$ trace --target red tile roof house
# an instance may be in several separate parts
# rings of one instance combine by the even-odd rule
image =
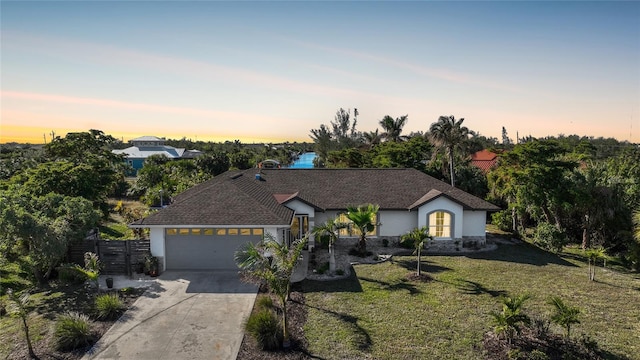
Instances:
[[[314,226],[346,211],[347,206],[369,203],[380,205],[375,228],[368,239],[397,239],[414,228],[427,225],[435,238],[433,243],[435,247],[446,245],[452,247],[464,243],[485,246],[486,212],[500,210],[496,206],[414,169],[251,169],[242,171],[229,171],[182,193],[175,198],[171,205],[131,225],[135,227],[150,228],[151,253],[160,258],[164,269],[237,269],[234,259],[234,252],[247,241],[257,242],[268,232],[281,242],[304,236]],[[340,237],[356,239],[358,235],[345,228]],[[310,238],[309,246],[314,246],[315,239]]]
[[[477,152],[471,155],[471,164],[475,166],[481,170],[486,173],[494,167],[497,163],[498,157],[497,159],[497,154],[485,149]]]

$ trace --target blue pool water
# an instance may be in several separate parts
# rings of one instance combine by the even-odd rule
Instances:
[[[308,153],[301,154],[297,160],[292,163],[289,167],[290,168],[314,168],[313,161],[316,157],[316,153],[312,152],[306,152]]]

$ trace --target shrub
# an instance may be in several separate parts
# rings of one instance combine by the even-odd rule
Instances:
[[[263,309],[250,315],[245,325],[245,329],[256,341],[261,349],[266,350],[274,350],[279,348],[282,338],[282,330],[279,322],[275,314],[271,310]]]
[[[131,287],[124,287],[119,290],[121,294],[125,295],[129,294],[133,294],[135,292],[135,288]]]
[[[536,337],[540,339],[545,339],[549,337],[550,331],[550,321],[544,318],[540,317],[534,317],[531,324],[531,328]]]
[[[536,228],[534,234],[534,242],[539,246],[552,251],[556,252],[560,252],[567,241],[566,234],[555,226],[549,223],[545,222],[540,222]]]
[[[91,345],[94,341],[95,337],[91,329],[91,324],[88,317],[86,315],[74,312],[71,312],[59,317],[55,326],[55,336],[57,349],[62,350],[71,350]]]
[[[63,282],[73,284],[79,284],[85,281],[87,276],[82,272],[78,271],[77,265],[68,263],[62,264],[57,268],[58,274],[58,279]]]
[[[330,265],[329,266],[329,262],[324,262],[324,263],[320,265],[317,269],[317,273],[322,274],[326,273],[329,269]]]
[[[257,298],[256,305],[260,310],[269,309],[274,309],[273,299],[269,296],[261,296]]]
[[[522,354],[521,353],[520,349],[516,348],[512,349],[509,349],[507,353],[507,356],[509,360],[516,360],[520,359]]]
[[[492,224],[496,226],[499,230],[507,232],[512,232],[512,218],[511,211],[505,210],[496,212],[491,215],[492,220]]]
[[[361,252],[359,249],[355,248],[351,248],[348,253],[349,255],[353,256],[357,256],[363,258],[369,256],[371,256],[373,253],[370,251]]]
[[[104,294],[96,297],[95,302],[96,318],[103,320],[111,320],[115,319],[120,316],[125,309],[125,306],[118,296],[117,294]]]
[[[597,351],[599,348],[597,341],[589,336],[589,335],[582,333],[580,339],[580,344],[585,348],[590,351]]]
[[[528,357],[529,360],[547,360],[550,358],[545,353],[537,349],[535,349],[531,351]]]
[[[341,276],[345,274],[343,273],[345,273],[343,269],[337,269],[336,271],[336,275]]]
[[[400,247],[408,249],[415,249],[415,240],[408,236],[403,236],[400,241],[399,243]]]

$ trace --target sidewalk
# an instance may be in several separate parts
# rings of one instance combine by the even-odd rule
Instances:
[[[108,278],[113,278],[113,289],[120,289],[129,287],[136,288],[146,288],[152,285],[157,282],[157,277],[151,277],[147,275],[141,274],[135,274],[131,277],[124,275],[99,275],[99,285],[101,289],[107,289],[106,280]]]

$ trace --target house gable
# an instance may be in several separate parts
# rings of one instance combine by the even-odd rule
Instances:
[[[424,204],[418,208],[418,227],[433,225],[434,224],[429,224],[429,215],[435,212],[443,211],[451,215],[452,227],[452,238],[461,238],[465,235],[463,234],[464,218],[464,213],[463,206],[446,197],[439,197]]]

